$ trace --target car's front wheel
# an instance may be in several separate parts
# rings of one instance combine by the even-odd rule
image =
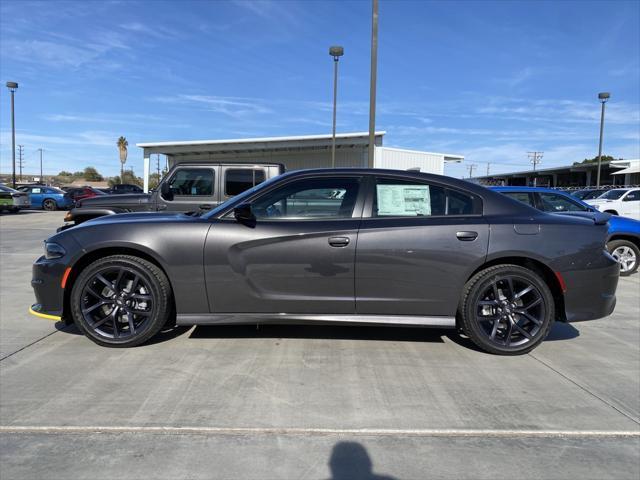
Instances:
[[[620,265],[620,276],[628,276],[634,273],[638,269],[640,258],[640,250],[637,245],[628,240],[620,239],[618,240],[613,240],[607,243],[607,249],[609,252]]]
[[[144,259],[128,255],[114,255],[99,259],[84,268],[73,285],[71,296],[71,309],[73,318],[76,324],[85,335],[97,344],[113,347],[130,347],[142,344],[158,333],[167,322],[172,312],[170,284],[164,272],[154,264]]]
[[[548,334],[554,319],[554,301],[552,293],[543,279],[535,271],[516,265],[499,265],[484,269],[472,277],[465,286],[459,310],[461,326],[465,334],[480,348],[491,353],[506,355],[515,355],[527,353],[539,345]]]

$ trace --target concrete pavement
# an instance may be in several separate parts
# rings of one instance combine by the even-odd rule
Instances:
[[[468,342],[447,331],[377,327],[269,326],[200,327],[169,332],[154,344],[126,350],[101,348],[64,326],[29,316],[25,311],[32,302],[30,263],[40,254],[42,240],[62,222],[63,212],[0,216],[0,425],[1,478],[374,478],[373,474],[403,478],[638,478],[640,469],[640,274],[620,280],[617,311],[608,319],[571,325],[555,324],[549,339],[531,354],[512,358],[488,355],[471,348]],[[357,477],[356,472],[366,472],[367,457],[373,464],[372,475]],[[40,427],[69,427],[68,431],[43,431]],[[155,427],[172,427],[168,432],[158,432]]]

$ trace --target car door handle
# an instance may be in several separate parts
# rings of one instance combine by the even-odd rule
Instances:
[[[210,210],[212,208],[211,204],[200,204],[199,207],[200,210]]]
[[[328,240],[329,245],[333,247],[345,247],[350,243],[350,239],[347,237],[330,237]]]
[[[457,239],[461,241],[471,241],[475,240],[478,236],[478,233],[474,231],[458,231],[456,234]]]

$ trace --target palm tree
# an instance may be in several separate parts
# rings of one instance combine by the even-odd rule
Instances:
[[[119,154],[121,165],[121,177],[124,170],[124,164],[126,163],[127,157],[127,151],[128,143],[127,139],[123,136],[120,136],[117,142],[117,145],[119,150]]]

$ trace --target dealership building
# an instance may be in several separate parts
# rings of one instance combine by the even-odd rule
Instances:
[[[166,166],[170,168],[179,163],[276,163],[283,164],[286,170],[294,170],[312,168],[332,168],[331,152],[332,148],[332,135],[309,135],[302,136],[251,138],[219,140],[161,142],[138,143],[137,146],[143,149],[144,163],[143,175],[144,190],[148,192],[150,169],[156,166],[153,161],[155,155],[163,155],[166,159]],[[374,168],[385,168],[405,170],[417,170],[429,173],[443,174],[445,162],[462,162],[464,157],[459,155],[393,148],[383,146],[384,130],[375,134]],[[335,167],[366,167],[368,162],[369,137],[367,132],[336,134]]]
[[[474,177],[474,180],[484,185],[540,186],[557,187],[589,187],[596,186],[598,163],[580,163],[567,166],[490,175]],[[640,184],[640,159],[625,160],[621,159],[601,163],[601,178],[600,185],[605,186],[631,186]]]

